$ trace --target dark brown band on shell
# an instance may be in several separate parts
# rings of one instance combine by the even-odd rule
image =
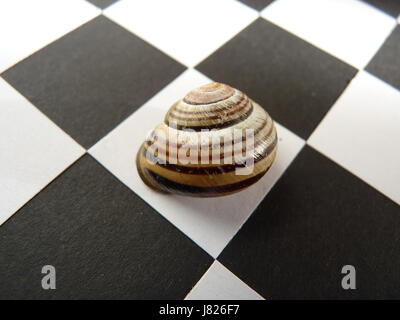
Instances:
[[[246,102],[250,100],[248,97],[241,93],[239,101],[226,102],[222,105],[215,105],[214,107],[207,111],[208,115],[210,113],[218,113],[224,111],[232,111],[235,107],[236,105],[241,104],[245,101],[247,101]],[[177,113],[184,115],[202,115],[206,112],[205,111],[201,109],[197,109],[197,111],[189,110],[183,110],[183,109],[179,107],[179,101],[173,105],[168,113],[172,112]]]
[[[253,107],[252,105],[248,111],[237,118],[229,121],[223,122],[223,118],[220,118],[222,122],[211,125],[194,126],[186,125],[180,125],[175,122],[167,121],[165,122],[169,127],[174,128],[180,130],[193,130],[199,132],[203,130],[222,129],[236,124],[243,121],[249,117],[253,111]]]
[[[248,163],[252,160],[254,164],[262,160],[271,153],[275,148],[277,144],[277,136],[276,135],[273,143],[263,150],[261,153],[253,155],[252,159],[245,159],[242,163],[230,164],[215,164],[215,166],[203,167],[189,167],[177,164],[165,163],[150,151],[144,147],[142,151],[143,153],[143,157],[147,158],[151,162],[166,169],[179,173],[189,174],[204,175],[213,175],[222,174],[226,173],[231,172],[239,168],[245,168],[247,163]],[[211,157],[210,155],[210,160],[212,160]]]
[[[254,176],[251,176],[247,179],[236,183],[219,186],[201,187],[182,184],[172,181],[155,173],[145,168],[142,174],[147,175],[152,179],[154,184],[162,186],[164,192],[173,192],[177,194],[188,195],[199,197],[211,197],[223,194],[227,194],[235,192],[245,188],[251,185],[259,180],[269,170],[269,166],[266,170]]]
[[[195,121],[216,120],[221,119],[221,117],[228,117],[243,112],[247,108],[249,108],[249,103],[251,103],[248,98],[244,98],[240,103],[233,106],[231,105],[224,110],[228,112],[222,112],[223,110],[216,110],[212,112],[193,112],[191,117],[176,115],[173,110],[168,114],[168,118],[184,121],[190,121],[197,120]]]
[[[205,168],[186,167],[182,165],[169,163],[157,157],[152,150],[149,150],[150,144],[146,143],[143,147],[143,156],[149,160],[150,162],[155,163],[163,168],[182,173],[197,174],[211,174],[209,173],[217,174],[229,172],[237,169],[245,167],[245,165],[240,163],[236,164],[215,164],[215,167],[210,166]],[[264,149],[261,153],[253,154],[253,158],[254,164],[262,160],[272,152],[275,148],[278,142],[278,136],[275,136],[273,142]],[[269,137],[270,133],[268,133],[265,137],[257,141],[254,145],[254,150],[263,143]],[[157,150],[164,154],[168,157],[169,153],[168,149],[166,150]],[[225,155],[224,153],[220,153],[219,160],[223,162]],[[212,154],[208,154],[208,160],[212,165]],[[199,155],[197,157],[197,161],[201,162],[203,156]],[[248,163],[252,159],[247,159],[242,162]],[[238,154],[243,153],[244,147],[243,150],[239,150]],[[207,169],[207,173],[204,171]]]
[[[211,83],[191,91],[184,97],[183,101],[189,104],[198,105],[205,104],[209,104],[224,100],[230,97],[234,94],[234,89],[224,84],[216,83]]]
[[[151,144],[156,140],[158,141],[162,144],[167,146],[167,150],[169,147],[178,148],[182,147],[184,145],[180,143],[176,143],[163,139],[163,137],[157,135],[155,131],[152,131],[150,135],[150,140],[146,140]],[[245,141],[247,137],[244,134],[243,137],[225,142],[224,140],[222,141],[218,144],[214,144],[214,146],[210,141],[209,148],[212,148],[213,146],[217,147],[219,145],[222,149],[225,145],[230,145],[234,143],[234,144]],[[269,121],[267,119],[263,119],[260,126],[258,126],[254,132],[254,136],[255,136],[266,127]],[[269,129],[268,136],[272,132],[273,128],[273,126],[271,126],[270,131]],[[191,145],[187,146],[192,149],[196,147],[197,146]]]

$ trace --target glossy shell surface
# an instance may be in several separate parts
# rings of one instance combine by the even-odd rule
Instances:
[[[163,122],[154,129],[138,151],[136,158],[138,172],[143,181],[150,187],[161,192],[178,194],[197,197],[210,197],[227,195],[241,190],[251,185],[260,179],[268,170],[275,159],[277,148],[277,133],[272,119],[264,109],[240,91],[224,84],[216,83],[211,83],[191,91],[182,99],[173,104],[167,113]]]

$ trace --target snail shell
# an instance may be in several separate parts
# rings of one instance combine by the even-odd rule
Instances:
[[[209,197],[227,195],[241,190],[256,182],[268,171],[276,156],[277,140],[276,129],[271,118],[265,110],[238,90],[224,84],[216,83],[210,83],[188,93],[184,98],[173,104],[165,116],[164,123],[159,124],[152,132],[140,148],[136,158],[139,175],[148,186],[158,191],[198,197]]]

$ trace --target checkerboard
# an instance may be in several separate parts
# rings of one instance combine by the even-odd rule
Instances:
[[[400,98],[400,0],[354,0],[137,0],[2,0],[0,7],[0,299],[273,299],[400,298]],[[244,191],[226,197],[205,199],[159,194],[148,188],[139,178],[134,161],[135,154],[148,132],[161,121],[167,108],[188,91],[210,81],[223,82],[241,90],[265,108],[275,120],[279,138],[277,159],[268,173],[257,183]],[[43,265],[55,266],[57,278],[57,290],[43,290],[41,284]],[[356,271],[356,290],[344,290],[341,285],[344,265],[353,265]]]

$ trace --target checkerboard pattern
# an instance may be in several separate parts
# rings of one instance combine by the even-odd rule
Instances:
[[[0,7],[0,299],[307,299],[400,298],[400,18],[400,2],[395,0],[217,0],[119,0],[3,0]],[[242,192],[219,198],[201,199],[156,193],[141,182],[136,170],[134,156],[148,132],[161,121],[169,106],[191,89],[212,80],[226,83],[243,91],[267,109],[276,122],[279,139],[277,158],[271,169],[259,182]],[[40,284],[43,265],[53,265],[57,271],[57,290],[43,290]],[[342,290],[343,265],[353,265],[357,273],[357,290]]]

